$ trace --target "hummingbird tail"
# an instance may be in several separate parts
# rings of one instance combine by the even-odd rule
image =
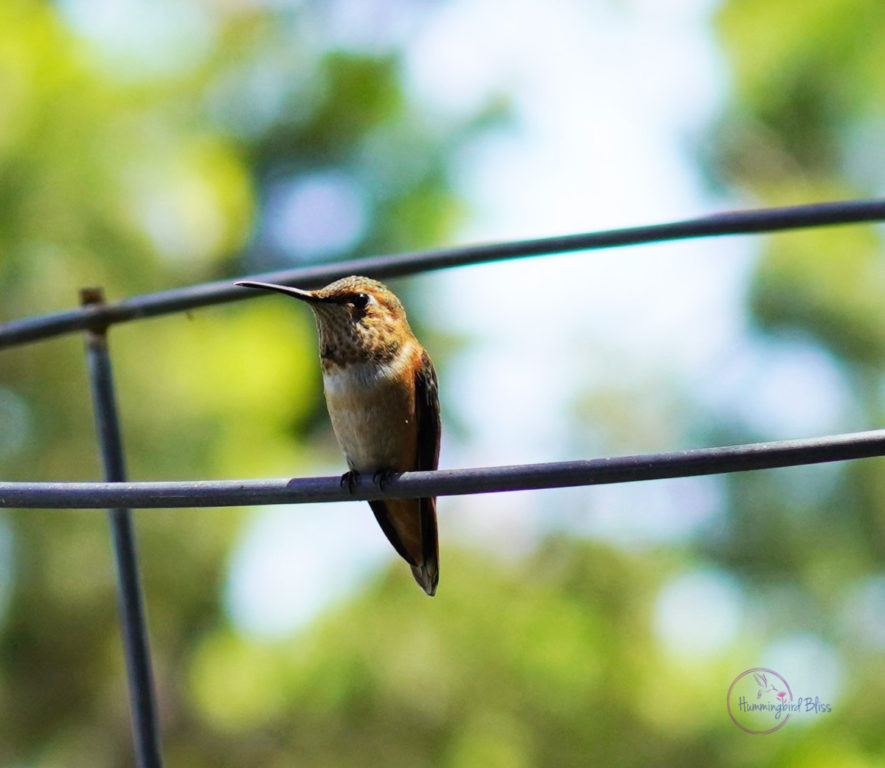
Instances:
[[[436,559],[431,559],[419,565],[411,565],[411,571],[416,581],[429,597],[435,595],[439,576],[438,563]]]
[[[436,506],[436,499],[432,497],[418,499],[419,513],[419,525],[421,532],[421,556],[417,563],[410,566],[415,579],[429,597],[435,595],[439,577],[439,557]]]
[[[370,505],[381,528],[400,556],[409,563],[415,580],[430,597],[435,594],[439,576],[437,524],[434,498],[426,499],[393,499],[370,501]]]

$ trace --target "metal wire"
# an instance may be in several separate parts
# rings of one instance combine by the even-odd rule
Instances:
[[[388,483],[383,490],[368,477],[359,478],[352,493],[343,487],[339,477],[245,480],[105,483],[52,483],[0,482],[0,507],[76,509],[113,507],[156,508],[207,507],[280,504],[472,494],[619,483],[745,471],[885,456],[885,428],[877,430],[796,440],[757,443],[656,454],[523,465],[404,473]]]
[[[158,737],[150,653],[134,532],[130,510],[123,505],[109,505],[109,521],[116,568],[124,652],[129,681],[130,704],[137,768],[162,768]],[[112,370],[105,329],[91,329],[86,335],[86,353],[98,438],[106,480],[112,482],[126,481],[125,458],[117,410]],[[80,293],[83,305],[100,305],[104,297],[100,289],[85,289]]]
[[[254,279],[313,288],[351,274],[387,278],[446,268],[500,260],[700,237],[773,232],[794,229],[885,220],[885,200],[868,199],[725,213],[670,223],[563,236],[375,257],[326,265],[306,267],[257,275]],[[87,329],[193,309],[204,306],[252,298],[257,295],[233,285],[231,281],[218,281],[135,297],[104,305],[8,322],[0,325],[0,349]]]

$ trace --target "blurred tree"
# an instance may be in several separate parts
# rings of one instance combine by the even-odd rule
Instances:
[[[885,88],[885,6],[872,0],[789,1],[727,0],[718,12],[718,27],[733,75],[735,97],[716,128],[716,169],[720,179],[764,204],[846,198],[881,193],[885,162],[881,144],[882,98]],[[845,671],[845,689],[839,706],[850,709],[856,725],[850,736],[861,760],[882,753],[882,735],[868,724],[883,716],[882,704],[872,704],[885,673],[880,635],[858,614],[858,594],[869,594],[881,576],[885,551],[885,486],[881,481],[883,460],[730,478],[728,527],[710,534],[703,549],[739,574],[763,612],[773,639],[786,631],[819,636],[832,648]],[[749,312],[762,341],[814,344],[823,363],[835,370],[844,410],[838,415],[843,429],[880,427],[885,410],[885,342],[880,308],[885,304],[885,261],[881,231],[866,226],[778,235],[764,239],[748,292]],[[734,429],[716,439],[759,437]],[[797,381],[795,397],[802,398],[802,383]],[[879,592],[876,611],[885,609]]]
[[[497,107],[462,121],[428,121],[404,96],[398,42],[355,53],[329,42],[333,20],[326,3],[278,4],[185,2],[138,6],[138,23],[91,3],[9,0],[0,5],[0,309],[5,319],[69,308],[83,285],[103,285],[109,299],[252,270],[440,242],[459,215],[460,205],[447,180],[447,161],[454,147],[500,113]],[[279,302],[250,303],[114,329],[110,336],[132,477],[205,477],[284,474],[313,463],[299,438],[322,405],[311,319]],[[107,529],[101,514],[22,511],[0,515],[0,765],[131,765],[128,713]],[[140,514],[138,527],[162,715],[173,754],[194,754],[179,764],[205,764],[182,677],[194,641],[224,622],[219,602],[225,560],[241,517],[228,512]],[[0,374],[0,474],[7,479],[88,479],[100,476],[80,339],[66,338],[6,352]]]
[[[768,4],[751,0],[729,0],[719,12],[719,27],[734,70],[736,100],[717,128],[719,171],[727,182],[744,188],[766,204],[802,198],[827,199],[875,193],[880,187],[885,165],[874,127],[881,119],[881,96],[885,89],[885,70],[877,65],[885,52],[885,7],[867,1]],[[840,371],[850,409],[843,416],[871,427],[880,423],[884,412],[885,346],[879,309],[885,301],[885,263],[881,233],[871,228],[851,227],[767,237],[750,286],[749,302],[752,318],[764,334],[813,340]],[[835,487],[826,473],[795,473],[802,483],[817,477],[823,483],[816,494],[802,493],[815,513],[827,518],[839,499],[864,497],[864,502],[846,507],[847,524],[861,527],[847,538],[868,554],[862,559],[870,565],[882,559],[883,528],[873,523],[883,508],[880,483],[861,491],[859,486],[873,481],[872,463],[845,466]],[[820,549],[833,553],[830,539]],[[757,528],[757,535],[766,539],[766,530]],[[779,494],[768,492],[765,496],[774,501]],[[751,505],[738,503],[738,510]],[[802,560],[808,560],[804,545]]]
[[[258,647],[224,628],[205,634],[187,669],[194,715],[202,722],[198,764],[217,765],[360,765],[518,768],[522,766],[646,766],[790,764],[821,752],[829,763],[863,763],[864,745],[874,739],[871,701],[881,683],[871,685],[864,701],[815,724],[811,741],[802,726],[780,732],[776,741],[747,736],[724,715],[722,680],[730,680],[758,641],[746,633],[743,646],[717,659],[687,653],[677,661],[661,651],[653,632],[655,597],[665,579],[685,566],[681,554],[625,553],[568,538],[555,538],[516,564],[489,561],[488,555],[447,552],[445,607],[414,599],[414,588],[399,568],[360,597],[329,613],[299,637]]]
[[[138,515],[166,755],[170,765],[419,765],[758,764],[864,764],[882,752],[883,661],[874,628],[846,608],[875,604],[882,554],[882,465],[868,462],[826,473],[817,468],[728,479],[729,511],[699,542],[699,551],[630,555],[564,538],[513,564],[447,551],[445,606],[418,599],[400,568],[298,635],[272,644],[243,637],[230,627],[218,604],[225,560],[240,519],[220,511],[156,512]],[[141,45],[105,45],[78,22],[91,3],[6,0],[0,10],[0,310],[8,318],[69,307],[82,284],[101,283],[112,297],[246,271],[440,242],[461,211],[446,174],[451,150],[500,114],[498,104],[464,122],[429,119],[405,96],[397,42],[352,51],[327,43],[338,3],[161,2],[159,32],[143,19]],[[138,478],[285,474],[312,461],[301,439],[321,403],[311,320],[280,302],[256,302],[113,329],[112,342],[132,475]],[[42,766],[131,765],[128,717],[106,523],[94,513],[20,512],[0,516],[0,764]],[[769,203],[845,195],[877,185],[883,156],[875,137],[881,87],[882,11],[872,0],[762,2],[728,0],[718,18],[736,78],[735,102],[718,129],[720,178]],[[800,331],[828,351],[868,424],[881,421],[881,243],[867,232],[849,229],[768,239],[749,296],[763,332]],[[8,479],[80,479],[99,476],[79,340],[63,339],[5,353],[0,378],[0,472]],[[722,716],[722,682],[783,628],[819,635],[835,648],[848,673],[834,717],[779,734],[776,742],[749,738]],[[766,619],[741,650],[714,659],[664,657],[653,637],[653,601],[667,575],[710,559],[737,573]],[[604,410],[633,430],[635,415],[612,396]],[[717,439],[753,437],[743,429],[719,425]]]
[[[189,668],[196,713],[206,722],[208,764],[224,766],[297,762],[304,765],[473,766],[533,766],[684,764],[687,756],[699,764],[714,760],[713,747],[673,729],[650,696],[661,684],[649,628],[653,591],[668,568],[662,562],[653,577],[641,559],[562,539],[552,541],[516,568],[447,551],[445,611],[429,601],[418,602],[399,570],[295,639],[259,650],[224,629],[205,637]],[[695,726],[703,733],[719,719],[711,709]],[[635,696],[636,691],[649,691],[650,700]],[[219,680],[217,669],[229,671]],[[674,700],[686,696],[676,689]]]

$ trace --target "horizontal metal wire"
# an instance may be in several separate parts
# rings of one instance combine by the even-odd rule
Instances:
[[[255,275],[253,279],[312,288],[351,274],[360,274],[377,278],[386,278],[445,268],[508,259],[700,237],[772,232],[794,229],[885,220],[885,200],[870,199],[724,213],[677,222],[555,237],[382,256]],[[19,345],[77,331],[255,297],[257,293],[244,290],[225,280],[143,295],[104,305],[12,321],[0,325],[0,348]]]
[[[440,495],[456,495],[607,484],[735,472],[885,456],[885,429],[823,437],[581,461],[560,462],[512,466],[404,473],[381,489],[368,477],[360,478],[352,494],[337,476],[288,479],[103,483],[58,483],[0,482],[0,507],[93,509],[118,507],[149,508],[215,507],[338,501]]]

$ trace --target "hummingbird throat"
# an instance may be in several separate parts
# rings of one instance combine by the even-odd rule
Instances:
[[[392,363],[400,352],[403,340],[394,323],[386,320],[375,321],[370,324],[360,320],[339,316],[340,312],[332,308],[317,306],[315,310],[319,340],[320,355],[324,371],[334,367],[340,368],[353,364],[371,364],[384,365]]]

